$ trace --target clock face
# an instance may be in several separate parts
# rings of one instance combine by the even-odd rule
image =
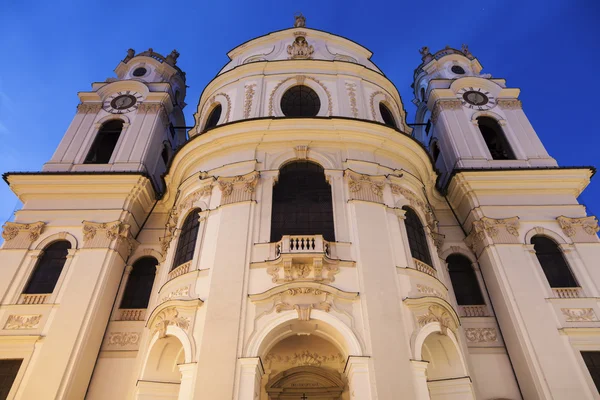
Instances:
[[[121,91],[110,96],[104,101],[103,108],[108,112],[116,114],[121,114],[128,113],[138,108],[139,102],[142,98],[141,94],[131,91]]]
[[[459,90],[456,96],[461,100],[463,106],[471,109],[480,110],[488,110],[496,105],[494,97],[489,94],[491,93],[482,89],[470,87]]]

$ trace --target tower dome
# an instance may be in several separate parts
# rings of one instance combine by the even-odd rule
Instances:
[[[300,14],[295,17],[294,27],[270,33],[241,44],[228,53],[230,60],[207,86],[202,94],[195,117],[196,127],[190,131],[190,136],[195,136],[218,125],[246,119],[288,117],[345,117],[379,122],[406,133],[411,132],[406,123],[406,118],[399,92],[370,59],[372,53],[364,47],[346,38],[319,30],[307,28],[305,18]]]

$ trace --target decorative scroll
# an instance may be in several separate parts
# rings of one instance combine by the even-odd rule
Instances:
[[[436,102],[432,114],[432,122],[435,124],[441,112],[445,110],[459,110],[462,108],[462,104],[460,100],[456,99],[447,99],[445,100],[440,100]]]
[[[386,181],[386,176],[373,176],[357,173],[350,170],[346,170],[345,175],[348,179],[348,183],[351,200],[360,200],[383,203],[383,191]]]
[[[522,103],[520,100],[516,99],[497,99],[497,104],[501,109],[510,110],[518,109],[522,109]]]
[[[222,193],[221,204],[222,205],[252,200],[260,173],[257,170],[248,174],[231,177],[218,177],[217,182]]]
[[[40,221],[40,222],[31,223],[27,224],[11,222],[6,222],[3,227],[3,231],[2,236],[5,241],[4,248],[28,248],[31,244],[33,242],[39,238],[46,224]]]
[[[297,159],[307,159],[308,153],[308,146],[306,145],[298,145],[294,147],[295,154]]]
[[[481,219],[473,222],[471,232],[465,241],[474,253],[478,254],[488,245],[495,243],[518,243],[518,236],[519,218],[515,217],[502,219],[495,219],[486,217],[482,217]]]
[[[312,366],[319,367],[323,364],[331,363],[344,364],[346,361],[345,357],[340,353],[325,355],[321,355],[316,352],[312,352],[307,349],[299,353],[295,352],[291,355],[285,355],[270,353],[266,356],[265,361],[270,365],[273,363],[285,364],[293,366]]]
[[[154,328],[158,333],[160,338],[166,337],[166,331],[169,325],[174,325],[183,329],[186,330],[189,328],[191,322],[190,318],[184,317],[180,317],[178,311],[175,307],[171,307],[163,310],[156,316],[155,321]]]
[[[306,40],[306,32],[298,31],[294,33],[295,39],[293,43],[287,46],[287,52],[289,56],[289,59],[296,59],[294,60],[303,59],[312,59],[314,51],[314,47],[308,44]]]
[[[497,332],[495,328],[465,328],[465,335],[468,342],[473,343],[478,343],[497,342],[498,340]]]
[[[41,314],[36,314],[34,315],[9,315],[4,327],[5,330],[15,330],[34,329],[38,328],[39,324],[41,320],[42,316]]]
[[[306,321],[310,320],[311,311],[314,309],[329,312],[331,308],[331,299],[328,299],[328,294],[321,290],[307,287],[305,288],[298,288],[290,289],[281,294],[276,302],[275,309],[277,313],[288,310],[297,310],[299,321]]]
[[[137,345],[140,339],[140,334],[137,332],[111,332],[108,336],[107,341],[107,345],[112,346],[124,347],[129,346],[133,346]]]
[[[352,115],[354,118],[358,118],[357,98],[356,97],[356,84],[354,83],[346,82],[345,84],[347,91]]]
[[[250,85],[245,85],[245,90],[244,111],[244,118],[249,118],[252,109],[253,97],[254,97],[256,84],[248,84]]]
[[[313,258],[312,262],[304,264],[293,263],[291,259],[283,260],[282,265],[274,265],[267,268],[267,272],[272,278],[272,282],[277,284],[299,281],[312,281],[322,283],[332,283],[335,279],[335,275],[340,272],[340,267],[327,261],[324,264],[322,256],[319,258]]]
[[[186,286],[177,289],[171,292],[166,296],[161,298],[160,303],[163,303],[172,299],[185,298],[189,297],[190,287],[191,286]]]
[[[417,317],[417,321],[420,327],[427,325],[428,323],[437,322],[440,324],[442,334],[447,334],[447,330],[449,327],[453,327],[453,322],[451,317],[447,310],[437,305],[432,305],[428,307],[428,312],[425,314]]]
[[[593,216],[578,218],[571,218],[563,216],[558,216],[557,220],[564,233],[575,241],[585,242],[590,241],[596,241],[597,237],[596,234],[599,230],[597,217]]]
[[[77,107],[77,113],[99,113],[102,108],[102,103],[79,103]]]
[[[435,289],[425,285],[421,284],[417,284],[417,292],[427,295],[435,296],[446,300],[446,296]]]
[[[565,322],[595,322],[599,321],[593,309],[591,308],[561,308],[561,311],[565,318]]]
[[[84,248],[105,248],[109,247],[118,251],[124,259],[126,258],[134,251],[138,244],[131,234],[130,229],[130,225],[118,220],[105,223],[99,223],[88,221],[83,221]]]

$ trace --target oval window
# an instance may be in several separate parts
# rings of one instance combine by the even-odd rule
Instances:
[[[284,115],[288,117],[312,117],[317,116],[321,107],[321,102],[316,92],[307,86],[299,85],[291,88],[284,93],[281,102],[281,108]]]
[[[382,118],[385,124],[385,125],[389,126],[393,128],[397,128],[396,123],[392,114],[388,107],[383,104],[384,103],[379,103],[379,107]]]
[[[217,106],[213,108],[207,119],[207,121],[204,129],[206,130],[215,127],[218,123],[221,116],[222,108],[222,107],[219,103]]]

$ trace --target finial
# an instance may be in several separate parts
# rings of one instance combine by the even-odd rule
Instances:
[[[299,12],[294,15],[295,19],[294,28],[306,27],[306,19],[303,15],[303,14]]]
[[[471,52],[470,52],[467,44],[462,44],[461,51],[469,58],[473,58],[473,56]]]
[[[127,55],[124,60],[124,62],[127,62],[135,56],[135,50],[131,48],[130,47],[127,51]]]
[[[177,62],[177,60],[180,54],[179,53],[177,50],[173,50],[168,56],[167,55],[166,62],[170,65],[174,66]]]
[[[419,51],[422,57],[423,62],[427,63],[428,62],[433,58],[429,50],[429,47],[425,46],[419,50]]]

